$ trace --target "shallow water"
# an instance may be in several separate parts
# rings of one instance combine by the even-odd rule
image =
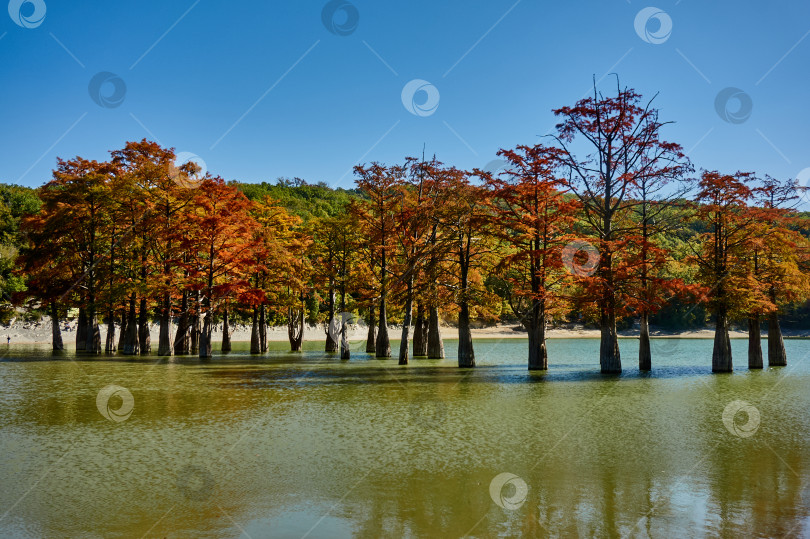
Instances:
[[[191,358],[90,359],[69,354],[54,358],[45,346],[10,346],[0,366],[0,537],[319,537],[602,536],[663,537],[810,536],[810,340],[786,340],[789,366],[749,372],[746,367],[747,340],[732,340],[737,370],[732,374],[710,374],[711,340],[654,339],[652,374],[640,374],[636,367],[637,340],[620,340],[626,371],[619,377],[598,374],[598,339],[549,340],[549,372],[528,373],[525,340],[477,340],[477,369],[460,371],[455,365],[455,341],[446,340],[447,360],[413,360],[405,367],[356,352],[348,363],[318,351],[323,343],[305,343],[304,353],[289,354],[286,343],[271,343],[271,352],[261,358],[239,351],[204,362]],[[123,400],[120,392],[99,409],[96,397],[111,383],[127,389],[133,397],[131,416],[114,417]],[[754,406],[725,421],[723,410],[739,399]],[[506,471],[518,477],[490,494],[492,479]]]

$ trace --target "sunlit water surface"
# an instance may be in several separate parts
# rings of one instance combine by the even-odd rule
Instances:
[[[711,340],[655,339],[652,374],[637,372],[637,340],[620,341],[625,370],[618,378],[598,374],[598,340],[549,340],[549,372],[528,373],[525,340],[476,341],[477,369],[460,371],[455,365],[455,341],[446,340],[447,360],[416,359],[405,367],[355,351],[350,362],[319,352],[323,343],[306,343],[304,353],[290,354],[286,343],[271,343],[271,353],[252,357],[243,349],[203,362],[195,359],[53,357],[47,347],[10,346],[0,364],[0,537],[386,537],[600,536],[663,537],[810,536],[810,340],[786,340],[789,366],[753,371],[746,369],[747,341],[733,340],[736,372],[717,376],[710,373]],[[111,384],[129,389],[135,403],[130,416],[122,421],[107,420],[97,408],[98,391]],[[512,510],[502,500],[520,502],[514,481],[491,497],[490,482],[504,471],[517,475],[529,488],[522,505]],[[728,429],[722,420],[725,407],[739,399],[759,411],[759,424],[741,411]],[[107,403],[113,412],[124,401],[116,394]]]

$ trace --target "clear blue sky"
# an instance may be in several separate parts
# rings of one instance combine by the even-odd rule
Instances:
[[[103,159],[126,141],[146,137],[199,156],[213,174],[249,182],[296,176],[337,186],[352,185],[351,167],[359,160],[393,162],[420,153],[423,144],[443,162],[467,168],[486,166],[499,148],[535,142],[555,124],[550,109],[572,103],[589,91],[592,75],[601,80],[610,70],[619,74],[623,83],[651,96],[656,92],[663,118],[677,122],[666,130],[666,138],[682,144],[697,167],[752,171],[793,178],[810,165],[810,69],[810,3],[797,1],[783,3],[676,0],[611,0],[540,2],[535,0],[378,2],[352,0],[350,8],[336,10],[332,34],[323,23],[324,1],[255,2],[173,1],[42,1],[39,6],[14,0],[10,9],[23,19],[0,13],[0,119],[0,181],[36,186],[48,180],[57,156]],[[98,72],[114,73],[127,86],[120,105],[106,109],[91,98],[88,86]],[[741,123],[726,122],[715,109],[716,95],[731,86],[749,95],[752,108]],[[430,82],[439,106],[417,115],[403,105],[402,89],[415,78]],[[636,31],[636,15],[651,4],[663,12]],[[100,94],[116,100],[112,82],[105,83]],[[420,90],[415,96],[417,107],[429,96]],[[732,99],[727,109],[734,115],[741,102]],[[607,76],[601,84],[607,92],[614,79]],[[355,26],[351,5],[360,17]]]

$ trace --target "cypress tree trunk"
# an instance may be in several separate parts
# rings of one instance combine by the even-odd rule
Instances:
[[[267,336],[267,327],[266,312],[266,308],[264,304],[261,304],[259,312],[259,333],[260,347],[261,353],[266,353],[268,349]]]
[[[330,330],[335,322],[335,292],[333,287],[330,283],[330,288],[329,293],[330,297],[329,302],[329,317],[326,335],[325,352],[330,353],[338,351],[338,343],[333,337],[332,333]]]
[[[413,357],[427,357],[427,322],[424,315],[424,308],[422,304],[418,302],[416,311],[417,313],[414,325],[413,352]]]
[[[86,313],[83,307],[80,307],[79,310],[77,323],[76,342],[76,351],[82,351],[86,350],[87,336],[87,320]]]
[[[59,325],[58,307],[55,301],[50,304],[51,306],[52,336],[52,345],[54,351],[60,351],[64,349],[61,333],[61,329]]]
[[[94,354],[100,354],[102,350],[100,331],[95,309],[92,305],[88,310],[87,319],[87,339],[85,349],[86,352]]]
[[[537,300],[532,307],[532,313],[530,317],[528,330],[529,356],[528,366],[529,370],[547,370],[548,366],[547,352],[545,338],[545,312],[544,305]]]
[[[730,372],[733,370],[732,361],[732,356],[728,331],[728,323],[726,313],[724,309],[718,309],[716,316],[716,328],[712,358],[712,372]]]
[[[200,295],[199,291],[195,291],[193,302],[195,313],[191,320],[190,337],[190,354],[198,354],[201,329],[201,312]]]
[[[651,347],[649,331],[649,316],[646,310],[641,312],[639,343],[639,371],[647,371],[651,370]]]
[[[431,359],[442,359],[445,357],[442,337],[441,336],[439,323],[438,308],[435,306],[431,306],[429,311],[428,344],[428,357]]]
[[[380,305],[377,337],[375,345],[375,356],[378,358],[391,358],[391,350],[387,325],[387,316],[386,303],[385,299],[382,299]]]
[[[369,309],[369,313],[368,330],[366,348],[366,353],[375,353],[376,349],[376,330],[375,309],[373,305]]]
[[[409,336],[412,316],[413,304],[413,282],[411,278],[408,283],[407,298],[405,308],[405,314],[402,328],[398,364],[401,365],[407,365],[409,357]]]
[[[147,306],[147,302],[146,298],[142,298],[140,302],[139,321],[139,341],[140,351],[142,355],[151,353],[151,343],[150,326],[148,318]]]
[[[252,317],[252,319],[250,349],[250,354],[257,354],[261,353],[260,340],[258,324],[258,308],[254,307]]]
[[[230,352],[232,349],[230,332],[229,327],[229,314],[227,306],[223,313],[223,322],[222,343],[221,348],[222,352]]]
[[[110,309],[108,313],[108,322],[105,346],[105,353],[113,353],[116,351],[115,336],[115,313],[113,309]]]
[[[748,319],[748,330],[749,334],[748,345],[748,369],[763,369],[763,356],[761,342],[760,318],[759,314],[751,314]]]
[[[341,319],[341,329],[340,352],[340,356],[341,360],[346,360],[350,359],[350,350],[348,338],[348,326],[347,321],[348,317],[342,314]]]
[[[122,351],[124,347],[126,333],[127,323],[127,311],[125,303],[121,310],[121,325],[119,334],[117,350]]]
[[[181,314],[179,320],[174,342],[174,353],[178,355],[189,353],[189,334],[190,324],[189,315],[188,292],[183,290],[181,304]]]
[[[203,327],[199,337],[199,358],[211,358],[212,356],[211,336],[212,332],[211,310],[210,308],[205,312]]]
[[[769,366],[787,366],[786,353],[784,345],[783,338],[777,312],[775,311],[769,314],[768,337],[768,362]]]
[[[475,359],[471,333],[469,315],[469,309],[467,301],[463,300],[460,304],[459,320],[458,367],[475,367]]]
[[[607,308],[602,310],[600,325],[601,340],[600,345],[600,362],[601,372],[607,374],[614,374],[621,373],[621,362],[616,327],[615,311],[611,308]],[[611,302],[605,302],[610,304]]]
[[[305,312],[301,309],[300,316],[291,307],[288,311],[288,336],[292,352],[296,352],[301,351],[304,327],[304,320]]]
[[[136,321],[135,294],[133,293],[130,298],[128,319],[126,329],[126,335],[124,345],[120,350],[126,355],[135,355],[139,354],[140,349],[138,337],[138,329]]]
[[[173,342],[171,338],[171,299],[169,294],[165,292],[162,302],[162,306],[160,320],[159,335],[158,356],[173,356]]]

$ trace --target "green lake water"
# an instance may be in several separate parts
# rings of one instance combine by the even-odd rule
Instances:
[[[653,343],[653,372],[637,372],[637,340],[620,340],[625,372],[620,376],[601,376],[598,371],[598,339],[549,340],[549,371],[528,373],[525,340],[476,340],[477,369],[461,370],[455,366],[455,341],[447,339],[445,360],[415,359],[406,368],[356,351],[349,362],[319,351],[323,343],[305,343],[304,353],[288,354],[288,343],[272,343],[268,355],[251,356],[243,349],[202,362],[195,358],[94,358],[51,355],[47,347],[11,345],[0,360],[0,537],[496,537],[759,537],[810,537],[810,340],[786,340],[789,366],[747,371],[747,340],[732,340],[736,372],[717,376],[710,373],[712,340],[656,339]]]

